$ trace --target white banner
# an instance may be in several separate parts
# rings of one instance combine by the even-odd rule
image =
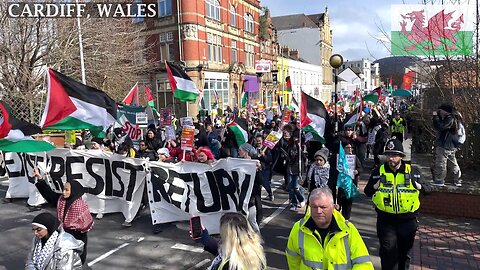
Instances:
[[[29,204],[34,205],[41,204],[31,176],[36,161],[40,171],[47,172],[47,182],[56,193],[62,193],[65,182],[73,180],[80,182],[85,188],[86,193],[84,198],[89,206],[91,212],[95,213],[99,212],[108,213],[122,212],[128,222],[132,221],[139,209],[143,192],[147,172],[144,160],[128,158],[115,154],[98,150],[79,150],[57,149],[45,153],[28,154],[22,153],[5,153],[5,159],[10,180],[6,198],[29,198]],[[32,186],[35,192],[29,193]]]
[[[147,187],[153,224],[163,223],[175,221],[187,220],[192,216],[200,216],[204,227],[214,234],[219,233],[219,220],[223,213],[241,211],[245,213],[248,211],[248,204],[251,194],[256,171],[256,161],[241,159],[229,158],[220,160],[212,165],[198,163],[184,162],[172,164],[157,162],[149,162],[151,174],[147,176]]]

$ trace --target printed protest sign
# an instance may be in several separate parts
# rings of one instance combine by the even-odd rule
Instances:
[[[263,145],[269,147],[267,148],[273,149],[278,142],[281,138],[283,134],[281,131],[273,131],[273,129],[265,139],[263,143]]]
[[[181,139],[181,148],[182,150],[191,151],[193,148],[194,144],[195,128],[192,126],[183,126],[182,130]]]

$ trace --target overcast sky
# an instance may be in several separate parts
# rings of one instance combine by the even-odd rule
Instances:
[[[327,5],[334,39],[333,42],[333,53],[340,53],[345,59],[350,61],[359,60],[363,58],[374,60],[390,56],[389,49],[390,44],[383,44],[378,40],[388,40],[381,29],[387,33],[390,33],[390,6],[393,4],[417,4],[422,1],[414,0],[317,0],[261,0],[261,5],[269,7],[272,16],[278,16],[303,13],[308,15],[310,14],[323,13]]]

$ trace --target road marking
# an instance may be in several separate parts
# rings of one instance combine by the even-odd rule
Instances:
[[[171,248],[176,249],[187,251],[189,251],[197,253],[203,253],[204,249],[202,248],[197,247],[183,244],[179,243],[174,244]]]
[[[144,240],[145,238],[144,237],[140,237],[137,241],[137,243],[138,243]]]
[[[129,245],[131,243],[124,243],[116,248],[105,253],[99,257],[87,264],[90,267],[100,261],[104,259],[121,249]]]
[[[202,267],[207,264],[212,260],[209,259],[205,259],[203,260],[190,268],[187,270],[195,270],[200,268],[201,267]]]
[[[267,225],[270,221],[281,213],[285,210],[289,203],[289,200],[287,200],[278,208],[268,217],[264,219],[261,223],[259,227],[262,228]]]

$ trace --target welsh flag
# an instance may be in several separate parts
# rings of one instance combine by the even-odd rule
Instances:
[[[134,106],[132,105],[139,106],[139,102],[138,87],[138,81],[132,88],[127,95],[122,101],[122,103],[127,105]]]
[[[392,5],[391,10],[391,51],[394,56],[402,55],[409,56],[415,55],[424,56],[469,56],[473,54],[473,49],[475,25],[477,21],[475,4],[468,4],[445,5],[438,4],[432,5]]]
[[[234,121],[226,125],[232,131],[235,136],[238,146],[239,146],[247,142],[248,140],[248,136],[247,127],[246,125],[242,123],[237,121],[239,119],[235,119]]]
[[[286,79],[286,87],[288,92],[292,92],[293,90],[291,81],[290,76],[287,76]]]
[[[325,140],[324,136],[326,124],[328,120],[328,114],[324,104],[320,101],[308,95],[302,91],[301,93],[302,95],[300,110],[300,115],[301,129],[307,133],[311,132],[314,141],[319,141],[325,144]]]
[[[175,97],[184,102],[196,102],[197,95],[199,97],[200,92],[195,84],[189,76],[179,67],[171,63],[166,62],[166,68],[168,75],[169,80],[174,96]]]
[[[0,101],[0,109],[2,116],[0,119],[0,150],[11,152],[43,152],[55,149],[55,146],[47,142],[34,140],[31,135],[41,133],[40,127],[34,124],[15,118],[10,107],[2,101]]]
[[[48,69],[48,90],[46,106],[42,116],[40,125],[42,129],[51,130],[68,130],[89,129],[93,135],[99,138],[105,137],[107,129],[115,122],[117,115],[117,107],[116,102],[105,93],[97,89],[83,84],[52,69]]]

